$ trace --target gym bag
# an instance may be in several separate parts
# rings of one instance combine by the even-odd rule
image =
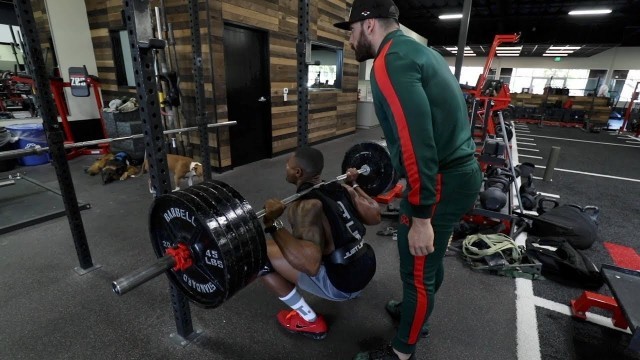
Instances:
[[[599,209],[594,206],[589,206],[581,207],[573,204],[561,205],[559,206],[558,202],[552,199],[543,198],[539,200],[537,209],[539,216],[533,219],[528,234],[540,237],[560,237],[565,239],[576,249],[582,250],[590,248],[597,239],[598,221]],[[544,202],[550,202],[554,203],[554,207],[548,210],[544,209]]]
[[[542,238],[540,239],[529,237],[526,241],[526,254],[530,257],[537,259],[542,265],[541,273],[545,277],[549,279],[565,285],[586,289],[595,290],[599,288],[603,285],[603,280],[598,269],[593,262],[577,250],[571,246],[569,242],[561,238],[555,237]],[[550,248],[556,248],[552,251]]]

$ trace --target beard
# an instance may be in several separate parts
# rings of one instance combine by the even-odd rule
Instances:
[[[367,60],[372,59],[376,56],[372,48],[372,45],[370,40],[364,36],[365,35],[361,32],[356,44],[351,46],[355,52],[356,60],[359,62],[363,62]]]

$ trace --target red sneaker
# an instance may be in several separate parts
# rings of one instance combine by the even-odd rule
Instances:
[[[277,319],[281,326],[291,333],[297,333],[318,340],[324,339],[327,334],[328,328],[324,319],[321,315],[317,315],[315,322],[309,322],[305,320],[294,310],[282,310],[277,315]]]

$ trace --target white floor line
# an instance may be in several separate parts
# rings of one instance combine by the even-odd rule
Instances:
[[[536,309],[532,281],[527,279],[517,278],[515,280],[516,305],[517,347],[517,360],[541,360],[541,354]],[[527,236],[526,232],[520,234],[515,240],[516,244],[524,246],[526,241]]]
[[[636,144],[640,144],[638,141],[624,141],[627,143]]]
[[[541,360],[541,354],[536,311],[532,284],[531,280],[515,278],[516,308],[516,322],[517,334],[516,338],[517,344],[517,360]],[[514,164],[519,163],[519,157],[517,139],[515,132],[512,141],[512,159]],[[512,188],[514,196],[514,204],[518,203],[516,192],[520,185],[520,178],[518,178],[512,183]],[[517,244],[521,245],[525,244],[527,234],[522,232],[515,240]]]
[[[562,140],[568,141],[579,142],[598,144],[604,145],[608,145],[626,147],[636,147],[634,148],[640,147],[640,144],[637,146],[620,144],[601,142],[592,141],[584,140],[573,139],[554,137],[538,135],[527,135],[529,136],[543,138]]]
[[[569,305],[567,305],[542,298],[534,296],[533,302],[537,306],[553,311],[570,316],[572,316],[571,309]],[[630,334],[629,329],[621,329],[614,326],[611,318],[589,312],[587,312],[587,321],[594,323],[598,325]]]
[[[637,142],[640,142],[640,138],[634,136],[628,135],[627,134],[625,140],[627,139],[631,139]]]
[[[515,278],[516,288],[516,311],[517,333],[517,360],[541,360],[541,355],[535,301],[535,297],[533,291],[532,281],[527,279]]]
[[[578,171],[559,168],[555,168],[554,170],[557,171],[587,175],[591,176],[608,178],[617,180],[621,180],[635,182],[640,182],[640,179],[637,179],[621,177],[614,176],[602,174],[593,173]],[[547,168],[544,166],[540,165],[536,165],[537,168]]]
[[[560,196],[555,194],[546,193],[542,192],[539,192],[537,193],[543,196],[555,198],[560,198]],[[537,179],[542,180],[542,178],[538,178]],[[535,177],[533,178],[535,179],[537,178]]]
[[[531,138],[527,138],[521,137],[518,139],[525,141],[535,141],[535,140]]]
[[[533,179],[538,180],[543,180],[543,178],[541,177],[532,176]]]
[[[517,132],[526,133],[530,133],[530,131],[526,130],[516,130]],[[530,134],[529,136],[531,136]]]
[[[537,144],[533,143],[531,143],[519,142],[518,145],[526,145],[533,146],[537,146]]]
[[[536,156],[524,155],[521,154],[518,156],[528,158],[539,159],[543,159],[543,157]]]
[[[527,151],[538,152],[541,150],[535,149],[521,148],[518,150],[523,151]]]

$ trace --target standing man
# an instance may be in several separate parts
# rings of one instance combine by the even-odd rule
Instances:
[[[278,219],[285,210],[285,204],[273,198],[265,203],[266,213],[264,217],[265,231],[270,234],[272,239],[267,240],[268,263],[260,273],[264,282],[291,309],[280,311],[277,315],[278,322],[285,330],[315,339],[322,339],[326,336],[328,329],[323,317],[315,312],[298,292],[298,288],[327,300],[342,301],[356,298],[373,277],[377,268],[374,249],[364,241],[365,225],[376,225],[382,220],[378,204],[372,199],[355,183],[358,173],[356,169],[347,169],[346,185],[333,182],[324,184],[320,179],[324,164],[323,155],[319,150],[309,147],[301,147],[288,159],[286,167],[286,181],[297,186],[297,192],[313,189],[287,206],[287,216],[292,229],[288,231]]]
[[[358,354],[355,359],[411,359],[424,324],[433,310],[435,294],[443,281],[443,257],[453,229],[464,213],[471,209],[478,195],[482,179],[482,173],[474,155],[476,147],[471,137],[466,105],[459,85],[445,61],[438,53],[403,34],[399,27],[399,11],[392,0],[355,0],[347,22],[335,24],[338,28],[350,31],[349,41],[359,62],[375,58],[371,73],[371,85],[376,113],[384,133],[395,169],[407,179],[407,186],[401,203],[398,242],[401,276],[403,284],[403,302],[390,301],[387,305],[387,312],[400,317],[399,327],[391,345],[375,352]]]

